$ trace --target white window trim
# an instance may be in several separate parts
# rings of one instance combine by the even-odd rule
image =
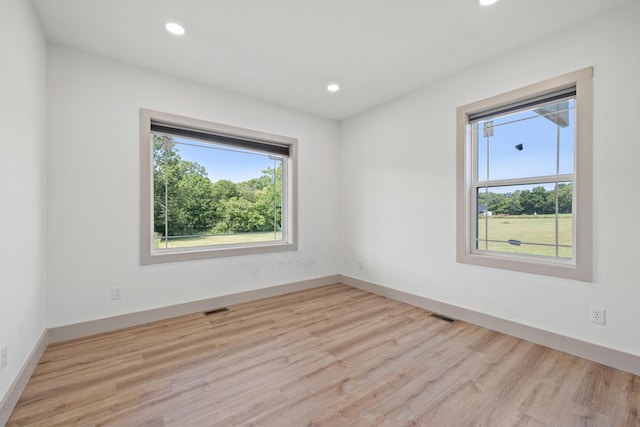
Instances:
[[[297,250],[297,139],[216,123],[140,108],[140,254],[140,261],[142,265],[257,254]],[[151,126],[151,120],[177,126],[255,141],[289,146],[288,166],[283,164],[283,173],[287,173],[287,179],[283,181],[283,190],[286,194],[286,206],[283,199],[283,221],[287,223],[283,228],[282,241],[247,243],[232,245],[222,245],[175,249],[175,251],[160,252],[152,250],[153,232],[153,180],[152,176],[153,166],[153,150]]]
[[[457,174],[457,215],[456,260],[461,263],[585,281],[592,281],[592,157],[593,87],[592,80],[593,68],[589,67],[571,73],[459,107],[457,111],[457,148],[456,152]],[[576,99],[575,104],[576,124],[574,186],[574,203],[573,218],[574,224],[575,256],[570,263],[562,262],[549,258],[498,253],[473,253],[472,221],[475,220],[471,211],[473,205],[471,188],[473,155],[471,151],[471,127],[469,123],[469,115],[518,102],[571,86],[576,86]]]

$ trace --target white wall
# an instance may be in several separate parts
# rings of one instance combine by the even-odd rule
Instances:
[[[6,369],[0,373],[0,401],[6,393],[45,329],[46,275],[45,243],[46,161],[45,129],[46,117],[46,45],[30,3],[23,0],[0,0],[1,15],[11,19],[3,19],[0,28],[0,130],[1,134],[0,167],[0,346],[7,345],[8,353],[8,364]]]
[[[637,220],[640,204],[637,194],[640,142],[637,125],[640,112],[640,2],[635,1],[617,11],[486,62],[390,103],[343,122],[341,132],[341,201],[342,273],[350,276],[421,296],[638,355],[640,351],[638,320],[640,313],[640,288],[637,268],[640,236]],[[455,171],[455,113],[458,106],[585,67],[594,65],[595,114],[594,121],[594,282],[588,283],[458,264],[455,260]],[[607,309],[607,325],[603,327],[587,322],[590,304]]]
[[[53,327],[298,281],[337,274],[339,267],[337,169],[339,127],[337,123],[234,94],[55,45],[49,45],[48,87],[49,133],[48,253],[49,259],[48,292],[48,326]],[[291,252],[147,266],[139,266],[139,127],[138,112],[141,107],[298,138],[299,142],[299,250]],[[122,286],[122,300],[110,301],[111,286]]]

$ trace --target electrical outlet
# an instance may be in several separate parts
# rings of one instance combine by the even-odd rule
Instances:
[[[114,300],[121,299],[121,288],[118,286],[111,288],[111,299]]]
[[[4,370],[6,368],[7,364],[7,357],[8,349],[7,345],[3,345],[0,351],[0,370]]]
[[[357,264],[358,270],[363,270],[364,266],[363,268],[363,263],[362,261],[358,261]]]
[[[606,321],[606,310],[602,308],[592,307],[590,307],[590,319],[591,323],[597,323],[595,324],[605,325]]]

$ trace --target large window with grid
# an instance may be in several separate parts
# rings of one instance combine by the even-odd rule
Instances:
[[[295,175],[296,143],[295,139],[145,110],[141,110],[142,127],[141,148],[142,170],[142,218],[141,259],[143,263],[153,263],[288,250],[295,249]]]
[[[591,279],[590,181],[591,146],[591,68],[460,108],[458,112],[458,193],[458,261],[583,280]]]

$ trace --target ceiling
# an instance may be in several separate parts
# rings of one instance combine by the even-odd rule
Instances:
[[[490,7],[480,7],[476,0],[141,0],[31,0],[46,36],[50,41],[250,96],[332,119],[341,120],[498,55],[605,12],[631,0],[501,0]],[[168,20],[178,22],[186,28],[186,35],[179,37],[169,34],[163,27]],[[325,88],[329,82],[339,82],[343,89],[337,94],[329,94]]]

